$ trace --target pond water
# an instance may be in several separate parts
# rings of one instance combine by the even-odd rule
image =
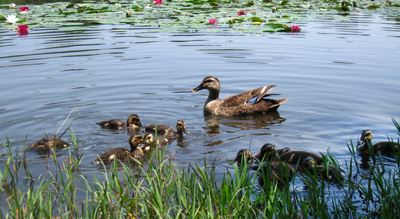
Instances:
[[[152,33],[153,27],[139,27],[127,25],[110,25],[92,26],[89,30],[67,31],[56,28],[40,28],[31,30],[29,35],[21,37],[14,32],[0,30],[0,85],[2,89],[0,100],[0,139],[2,143],[9,139],[13,148],[21,150],[25,144],[29,145],[45,136],[44,132],[54,134],[72,109],[80,107],[72,128],[78,137],[80,150],[86,150],[83,163],[78,170],[90,180],[93,175],[100,176],[104,170],[100,167],[89,163],[99,154],[113,147],[129,147],[127,132],[101,129],[95,122],[116,118],[124,120],[132,113],[138,114],[144,125],[159,123],[173,126],[180,119],[186,121],[190,133],[167,147],[167,151],[174,154],[175,161],[185,168],[188,163],[203,164],[204,158],[217,164],[217,174],[234,167],[229,163],[240,149],[249,148],[255,154],[264,143],[274,143],[277,148],[286,147],[318,153],[332,152],[343,167],[350,154],[347,148],[347,143],[358,140],[363,129],[372,129],[375,141],[387,140],[387,136],[397,138],[396,130],[391,121],[391,116],[400,122],[399,82],[398,62],[400,55],[400,23],[375,14],[356,14],[341,22],[321,20],[316,22],[301,23],[302,31],[296,34],[282,33],[260,35],[248,34],[206,33]],[[217,76],[221,82],[221,98],[266,85],[277,84],[272,93],[291,98],[279,108],[277,112],[237,119],[205,119],[203,115],[203,105],[208,95],[208,91],[188,92],[209,75]],[[26,155],[34,178],[47,173],[44,156],[31,151]],[[58,157],[61,162],[69,156],[67,152]],[[63,139],[71,143],[71,137],[67,133]],[[6,149],[0,148],[0,154],[6,154]],[[0,162],[0,169],[4,169],[4,162]]]

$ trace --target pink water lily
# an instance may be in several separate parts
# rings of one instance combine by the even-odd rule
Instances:
[[[28,12],[29,8],[30,7],[20,7],[18,10],[18,11],[23,12]]]
[[[162,0],[153,0],[155,4],[162,4]]]
[[[216,19],[208,19],[208,23],[213,24],[217,24],[218,22],[218,20]]]
[[[298,26],[293,25],[292,27],[291,25],[291,32],[300,32],[301,28]]]
[[[16,34],[21,35],[27,35],[29,34],[28,29],[29,26],[27,25],[19,25],[17,26],[18,30],[18,33]]]
[[[241,10],[237,12],[237,15],[241,16],[242,15],[246,15],[246,11],[242,10]]]

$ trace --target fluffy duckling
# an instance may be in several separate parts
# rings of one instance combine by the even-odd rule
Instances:
[[[176,130],[173,128],[169,126],[160,124],[161,125],[157,125],[157,130],[155,124],[148,125],[145,129],[146,132],[155,133],[157,132],[157,135],[161,135],[172,136],[178,137],[183,135],[183,133],[190,134],[190,133],[186,128],[186,123],[182,120],[178,120],[176,124]]]
[[[379,153],[387,155],[396,152],[399,148],[399,144],[397,143],[393,143],[389,141],[385,141],[383,142],[379,142],[372,145],[373,149],[373,151],[376,155]],[[370,145],[373,138],[371,130],[363,130],[361,136],[360,140],[361,142],[360,146],[357,148],[358,150],[361,154],[370,155],[370,151],[368,147],[368,143]]]
[[[302,163],[303,171],[306,170],[313,175],[314,171],[320,177],[327,181],[333,181],[340,182],[344,179],[339,168],[329,165],[327,168],[323,165],[317,165],[317,163],[315,159],[311,157],[307,157]]]
[[[286,152],[290,151],[293,149],[290,147],[286,147],[279,149],[275,149],[275,148],[272,144],[266,143],[261,147],[260,152],[254,155],[254,158],[256,158],[260,161],[267,159],[267,156],[271,157],[268,159],[270,159],[275,156],[276,152],[279,155],[281,155]]]
[[[135,160],[144,156],[144,153],[142,148],[137,146],[142,143],[143,143],[143,139],[141,135],[137,134],[138,135],[133,135],[129,138],[129,142],[132,150],[128,150],[124,148],[114,148],[107,151],[99,155],[98,156],[93,162],[92,160],[92,164],[100,164],[102,163],[107,164],[112,163],[116,158],[118,161],[127,162],[131,162]]]
[[[103,128],[119,130],[127,129],[140,129],[140,128],[142,125],[139,118],[137,114],[132,114],[127,118],[127,122],[125,124],[125,122],[121,120],[115,119],[104,121],[97,123],[98,124]]]
[[[239,167],[243,162],[247,161],[247,164],[251,164],[253,160],[253,159],[252,155],[250,151],[246,149],[241,149],[237,154],[236,158],[235,158],[234,162],[238,164]]]
[[[69,147],[69,143],[66,142],[58,138],[52,137],[45,137],[41,139],[28,147],[28,149],[41,150],[48,150],[55,147],[58,149],[61,149]]]
[[[262,187],[267,184],[265,181],[266,180],[273,182],[277,181],[279,183],[285,183],[291,181],[295,174],[295,171],[293,167],[289,164],[282,161],[279,161],[275,160],[270,162],[265,162],[262,164],[258,178],[259,183],[261,187]]]

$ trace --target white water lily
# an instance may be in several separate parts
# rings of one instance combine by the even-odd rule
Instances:
[[[16,6],[16,4],[15,3],[11,3],[9,6],[11,7],[9,8],[15,8]]]
[[[7,23],[11,23],[11,24],[15,23],[20,19],[15,16],[17,15],[7,15],[6,17],[6,21]]]

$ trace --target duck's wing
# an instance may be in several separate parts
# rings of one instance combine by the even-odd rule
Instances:
[[[230,96],[224,99],[221,105],[223,107],[232,107],[237,106],[248,103],[257,103],[263,98],[269,95],[268,92],[273,89],[277,85],[269,85],[271,86],[266,86],[247,91],[236,95]]]

